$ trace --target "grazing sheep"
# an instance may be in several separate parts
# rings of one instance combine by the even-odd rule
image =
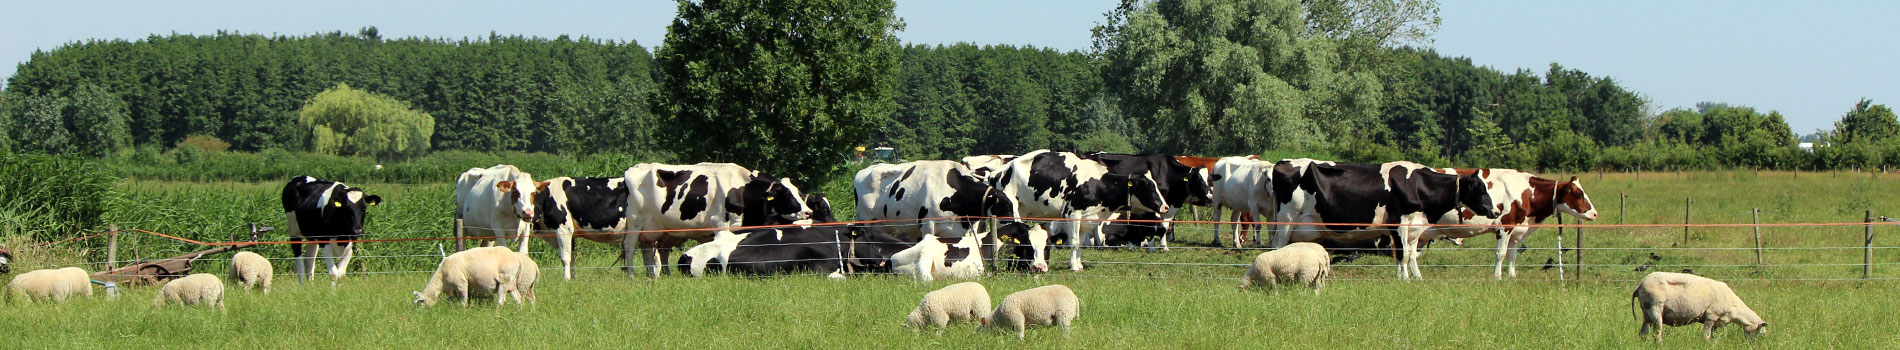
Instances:
[[[529,305],[533,305],[536,300],[533,288],[537,281],[540,270],[537,262],[526,254],[519,253],[515,253],[520,263],[519,271],[514,281],[515,287],[519,294],[516,297],[517,304],[520,304],[521,298],[525,296]]]
[[[955,284],[927,293],[917,307],[907,317],[906,325],[916,328],[935,326],[939,332],[952,321],[982,321],[984,313],[992,310],[990,298],[986,288],[977,282],[964,282]]]
[[[1259,254],[1252,263],[1243,280],[1242,289],[1262,285],[1272,287],[1284,282],[1304,284],[1314,289],[1316,296],[1323,285],[1324,280],[1330,273],[1330,255],[1321,245],[1308,242],[1301,242],[1287,245],[1281,248]]]
[[[260,289],[263,293],[268,294],[270,287],[274,269],[271,263],[259,254],[247,251],[235,253],[231,261],[229,278],[246,290],[254,288]]]
[[[1033,325],[1052,325],[1061,327],[1067,333],[1072,320],[1079,315],[1079,300],[1072,290],[1062,285],[1050,285],[1017,292],[1006,296],[990,316],[984,319],[984,328],[997,328],[1015,331],[1020,339],[1024,338],[1026,327]]]
[[[38,301],[59,302],[74,296],[92,296],[92,292],[89,275],[82,269],[75,266],[66,268],[37,270],[18,275],[9,282],[8,286],[10,299],[22,300],[27,302]]]
[[[423,306],[432,306],[445,291],[462,300],[462,305],[466,307],[469,298],[479,296],[494,296],[499,304],[505,303],[507,295],[513,295],[519,304],[522,300],[520,293],[514,282],[520,277],[520,270],[526,257],[507,248],[498,246],[472,248],[445,257],[422,291],[415,291],[415,304]]]
[[[175,279],[164,284],[160,291],[154,299],[154,308],[158,308],[168,303],[174,303],[184,305],[204,305],[215,306],[222,311],[224,307],[223,299],[224,291],[223,283],[216,275],[205,273],[198,273]]]
[[[1664,272],[1653,272],[1644,278],[1632,295],[1632,304],[1640,304],[1640,321],[1639,336],[1648,334],[1653,325],[1658,343],[1662,340],[1662,325],[1680,326],[1698,322],[1703,323],[1705,339],[1712,339],[1716,329],[1727,323],[1737,323],[1744,327],[1746,337],[1752,340],[1754,336],[1765,331],[1768,324],[1743,302],[1726,283],[1696,275]]]

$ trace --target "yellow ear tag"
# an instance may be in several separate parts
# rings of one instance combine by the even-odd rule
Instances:
[[[1128,181],[1127,184],[1130,187],[1134,186],[1132,181]]]
[[[368,205],[371,206],[375,206],[379,204],[379,202],[369,202]]]
[[[767,202],[775,200],[775,197],[773,196],[768,196],[765,198]]]
[[[333,207],[341,207],[343,206],[342,202],[333,202]]]

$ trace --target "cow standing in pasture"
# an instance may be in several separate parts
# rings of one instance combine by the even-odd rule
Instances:
[[[1263,218],[1270,217],[1274,208],[1273,186],[1272,179],[1274,163],[1261,161],[1254,157],[1225,157],[1216,162],[1212,171],[1221,176],[1221,180],[1212,182],[1213,201],[1217,214],[1222,207],[1232,210],[1227,221],[1242,222],[1248,218]],[[1249,231],[1258,231],[1258,224],[1239,223],[1234,225],[1234,248],[1242,247]],[[1260,245],[1260,234],[1254,233],[1255,245]],[[1214,244],[1219,245],[1217,229]]]
[[[282,203],[286,218],[290,241],[347,241],[359,239],[364,233],[364,223],[369,207],[378,205],[381,201],[379,196],[366,194],[362,189],[354,188],[340,182],[324,180],[308,176],[295,176],[287,183],[282,192]],[[321,250],[329,272],[333,277],[333,285],[345,275],[353,254],[354,242],[339,243],[313,243],[309,244],[293,243],[288,245],[294,258],[293,271],[298,277],[300,282],[308,280],[314,271],[316,254]]]
[[[963,163],[943,160],[929,160],[897,164],[879,164],[868,167],[855,174],[853,182],[857,199],[856,216],[859,221],[884,220],[919,220],[949,218],[959,219],[925,221],[912,225],[895,225],[885,228],[886,233],[921,241],[924,237],[959,238],[989,222],[991,230],[1026,232],[1027,225],[1018,219],[1017,204],[1005,193],[993,187]],[[994,249],[1009,247],[1014,251],[1028,249],[1025,257],[1044,256],[1046,237],[1027,237],[1027,240],[984,242]],[[1029,267],[1037,271],[1046,271],[1046,264],[1031,263]],[[993,239],[1013,236],[1013,234],[989,235]],[[1005,218],[1000,220],[983,220],[980,216]]]
[[[1430,224],[1448,213],[1456,213],[1461,206],[1483,216],[1494,219],[1498,217],[1485,183],[1480,177],[1442,174],[1418,164],[1409,162],[1391,162],[1382,164],[1311,164],[1300,178],[1298,188],[1313,195],[1311,205],[1292,209],[1299,222],[1326,223],[1318,230],[1296,231],[1287,237],[1292,241],[1315,241],[1323,237],[1344,241],[1368,239],[1386,235],[1396,235],[1401,254],[1398,272],[1401,279],[1422,278],[1417,262],[1417,246]],[[1276,236],[1276,248],[1288,242]],[[1283,204],[1289,201],[1281,198],[1275,199]]]
[[[1157,245],[1165,233],[1173,230],[1172,220],[1188,205],[1212,205],[1210,183],[1220,181],[1220,175],[1211,175],[1207,172],[1181,163],[1178,157],[1170,155],[1152,154],[1144,154],[1138,155],[1097,152],[1082,156],[1100,162],[1112,173],[1134,176],[1146,174],[1153,178],[1167,208],[1156,213],[1161,221],[1159,224],[1163,234],[1154,238]],[[1123,217],[1129,217],[1137,213],[1125,210],[1118,213]],[[1103,238],[1097,237],[1097,244],[1103,244]]]
[[[621,247],[626,237],[626,208],[629,196],[624,177],[603,178],[599,177],[559,177],[546,180],[547,186],[534,194],[533,199],[536,220],[533,227],[538,231],[554,231],[554,237],[544,237],[554,248],[562,262],[564,279],[572,279],[574,239],[579,238]],[[624,267],[630,274],[632,268],[630,264]]]
[[[630,167],[624,174],[624,183],[629,189],[629,198],[625,212],[629,229],[640,233],[638,239],[622,239],[623,258],[631,265],[634,250],[640,250],[650,277],[658,277],[664,265],[665,255],[688,240],[705,242],[714,240],[716,235],[730,235],[730,227],[763,225],[775,220],[796,221],[806,219],[811,213],[798,189],[787,179],[775,179],[729,163],[702,163],[691,165],[672,165],[647,163]]]
[[[1113,173],[1100,162],[1080,157],[1071,153],[1039,150],[1013,159],[1009,168],[995,178],[996,184],[1020,206],[1019,214],[1028,217],[1061,217],[1069,220],[1052,228],[1051,236],[1068,234],[1071,251],[1071,269],[1078,272],[1084,269],[1078,250],[1084,241],[1100,228],[1102,221],[1094,221],[1084,226],[1083,220],[1113,220],[1118,212],[1147,213],[1166,213],[1171,209],[1165,202],[1153,176],[1147,173],[1130,175]],[[1037,256],[1032,263],[1046,265],[1043,257]]]
[[[520,247],[518,252],[526,253],[535,213],[533,197],[547,183],[537,183],[532,179],[532,175],[512,165],[498,165],[488,168],[471,168],[458,176],[456,192],[455,232],[458,252],[463,249],[464,237],[478,237],[489,246],[499,244],[505,247],[504,238],[518,239]]]
[[[1560,212],[1584,220],[1595,220],[1599,215],[1578,179],[1574,176],[1568,181],[1558,181],[1537,177],[1532,174],[1510,169],[1463,169],[1442,168],[1434,170],[1440,173],[1481,178],[1486,182],[1493,200],[1496,218],[1482,217],[1468,208],[1444,214],[1434,220],[1439,224],[1497,225],[1489,227],[1438,227],[1427,232],[1418,243],[1423,244],[1438,238],[1461,239],[1488,233],[1498,234],[1497,257],[1494,278],[1502,278],[1509,260],[1509,275],[1515,278],[1518,249],[1526,238],[1539,227],[1530,225],[1542,224],[1547,219]]]

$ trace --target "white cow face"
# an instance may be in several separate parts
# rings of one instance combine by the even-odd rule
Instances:
[[[521,181],[501,181],[496,184],[497,190],[505,193],[514,204],[516,209],[512,211],[521,221],[530,222],[535,221],[535,214],[534,197],[537,192],[545,189],[549,185],[546,181],[537,183],[525,175],[517,177]]]

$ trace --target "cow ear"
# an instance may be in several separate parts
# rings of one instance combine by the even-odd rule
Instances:
[[[364,198],[365,203],[370,206],[375,206],[380,204],[381,200],[379,196],[375,195],[371,195]]]
[[[536,190],[539,191],[545,191],[550,184],[550,182],[544,181],[536,183]]]
[[[1217,182],[1222,180],[1223,178],[1222,174],[1210,174],[1208,178],[1210,182]]]
[[[496,184],[497,189],[503,192],[514,192],[514,181],[501,181]]]
[[[1578,181],[1580,179],[1576,176],[1573,176],[1570,178],[1570,182],[1574,183]]]

